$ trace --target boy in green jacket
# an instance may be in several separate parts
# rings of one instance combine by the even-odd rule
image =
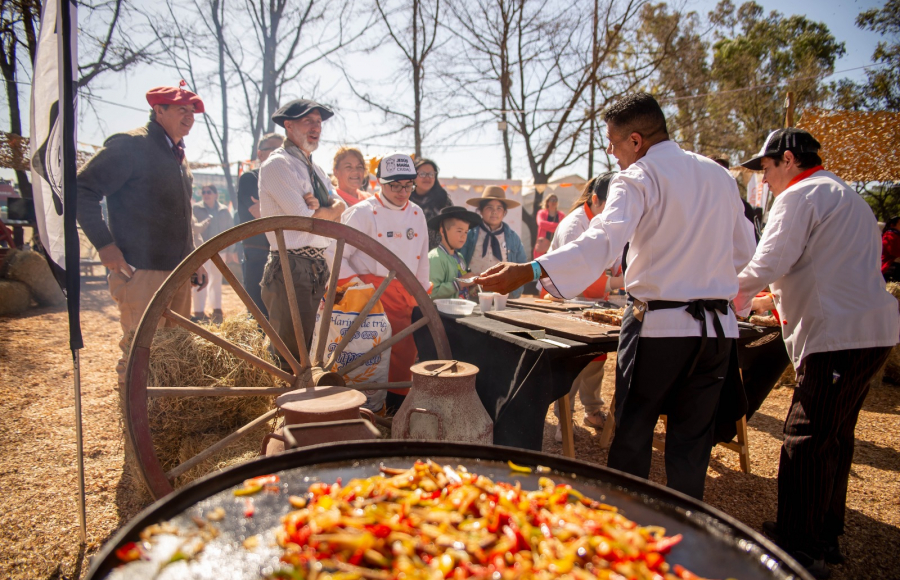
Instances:
[[[457,251],[466,243],[469,227],[477,227],[483,222],[479,215],[458,206],[451,206],[442,209],[438,215],[428,220],[428,228],[440,231],[441,243],[428,253],[430,273],[429,278],[433,285],[431,299],[454,298],[468,298],[468,284],[460,280],[469,272],[465,259]]]

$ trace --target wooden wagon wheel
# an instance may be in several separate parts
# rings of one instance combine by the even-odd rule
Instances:
[[[358,231],[339,223],[304,217],[271,217],[251,221],[230,229],[212,238],[192,252],[170,275],[149,304],[134,337],[128,359],[123,403],[127,437],[136,455],[139,471],[151,493],[158,499],[172,491],[175,478],[231,444],[275,416],[277,409],[273,408],[166,473],[157,456],[151,434],[148,410],[148,397],[228,396],[271,396],[302,388],[316,386],[344,386],[343,376],[355,369],[423,326],[428,325],[439,358],[451,359],[449,344],[438,314],[427,293],[407,266],[395,255],[377,241]],[[275,232],[285,282],[292,281],[283,234],[285,230],[306,232],[337,240],[334,262],[325,299],[325,311],[319,323],[319,335],[326,335],[333,308],[341,258],[346,243],[364,252],[389,269],[389,273],[327,360],[323,360],[326,340],[319,340],[314,353],[306,351],[295,290],[293,283],[286,283],[287,295],[299,351],[299,362],[292,354],[234,275],[219,256],[219,252],[244,239],[267,232]],[[150,349],[158,324],[163,318],[217,345],[287,384],[285,388],[148,387]],[[172,311],[169,306],[175,293],[190,280],[191,275],[209,259],[213,262],[270,339],[272,345],[288,363],[292,372],[288,372],[261,359]],[[335,372],[328,372],[367,315],[395,277],[414,298],[424,317]],[[407,388],[410,383],[385,383],[381,384],[362,384],[359,388]]]

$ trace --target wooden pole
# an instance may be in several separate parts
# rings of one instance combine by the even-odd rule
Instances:
[[[785,128],[792,127],[794,126],[794,119],[795,97],[794,92],[790,91],[787,94],[784,104],[785,110]]]

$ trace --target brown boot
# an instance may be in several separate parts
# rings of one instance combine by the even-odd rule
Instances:
[[[212,324],[220,325],[223,321],[223,311],[220,309],[214,309],[211,319]]]

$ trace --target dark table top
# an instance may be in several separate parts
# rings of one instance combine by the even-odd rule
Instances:
[[[480,370],[476,380],[476,389],[483,404],[494,422],[494,443],[528,449],[541,450],[544,420],[549,406],[568,392],[575,378],[590,361],[602,354],[616,351],[619,337],[613,336],[608,341],[590,344],[550,335],[551,340],[567,345],[563,347],[514,335],[508,333],[527,329],[509,323],[484,317],[476,307],[474,316],[440,314],[454,358],[477,366]],[[781,332],[779,328],[742,327],[738,344],[739,356],[750,407],[748,418],[756,410],[786,367],[787,357],[783,343],[777,336],[765,342],[759,339]],[[421,329],[414,334],[421,361],[436,359],[437,355],[427,329]],[[747,348],[762,341],[764,346]],[[756,364],[761,359],[766,359],[764,364]],[[420,317],[417,310],[412,319]]]
[[[613,336],[609,342],[589,344],[554,336],[548,338],[567,346],[559,346],[513,335],[508,332],[526,329],[500,321],[486,318],[479,313],[468,317],[440,314],[455,359],[475,365],[480,369],[476,379],[476,389],[484,406],[494,422],[494,443],[528,449],[541,450],[544,420],[549,406],[568,392],[575,378],[588,363],[598,356],[616,350],[619,338]],[[436,351],[426,328],[414,333],[420,360],[437,359]],[[413,321],[420,316],[416,310]]]

